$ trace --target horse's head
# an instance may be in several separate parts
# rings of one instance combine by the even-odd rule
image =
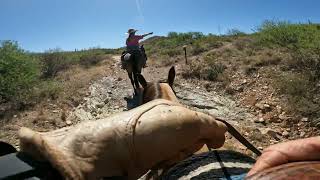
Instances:
[[[139,74],[138,77],[138,79],[143,88],[142,96],[142,104],[146,103],[155,99],[164,99],[176,102],[178,102],[178,100],[173,89],[173,85],[175,77],[175,70],[174,66],[170,68],[167,81],[163,82],[160,81],[156,82],[147,82],[143,76]]]

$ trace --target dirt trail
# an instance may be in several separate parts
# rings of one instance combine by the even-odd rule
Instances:
[[[127,102],[126,99],[131,99],[133,92],[132,86],[126,72],[119,67],[120,56],[113,56],[110,63],[110,59],[106,59],[108,65],[104,66],[106,76],[98,80],[91,83],[85,96],[79,105],[75,107],[66,113],[66,119],[63,121],[55,116],[42,118],[38,111],[30,111],[28,118],[26,114],[20,119],[7,123],[3,122],[4,127],[2,133],[0,130],[0,138],[14,145],[19,149],[19,143],[17,137],[17,132],[21,126],[25,126],[40,131],[48,131],[67,126],[71,126],[83,121],[99,119],[107,117],[112,114],[130,109],[133,106],[131,101]],[[174,84],[174,88],[181,103],[188,106],[193,109],[211,114],[227,120],[232,124],[256,146],[266,146],[258,141],[256,137],[261,135],[259,128],[263,128],[261,124],[253,123],[258,118],[249,112],[249,110],[241,107],[227,95],[212,91],[208,91],[205,89],[202,81],[195,81],[183,79],[180,74],[182,70],[183,63],[176,62],[175,66],[177,75]],[[142,73],[148,82],[166,79],[169,71],[170,67],[165,67],[149,64],[149,67],[145,68]],[[242,145],[228,135],[224,148],[235,149],[249,153]],[[54,115],[59,115],[61,112],[57,106],[53,105],[48,111],[52,111]]]
[[[131,84],[127,76],[126,71],[122,70],[118,65],[120,56],[113,56],[114,63],[110,68],[112,71],[112,75],[103,78],[93,83],[90,87],[84,102],[74,109],[69,115],[67,119],[72,125],[81,121],[98,119],[106,117],[114,113],[126,110],[131,106],[125,99],[127,97],[131,97],[133,92]],[[246,109],[239,107],[236,102],[225,95],[222,95],[215,92],[208,92],[199,84],[183,79],[179,74],[181,71],[181,64],[175,64],[177,75],[174,87],[178,97],[182,103],[196,110],[201,111],[226,119],[240,130],[244,127],[247,129],[251,127],[256,129],[257,125],[254,121],[257,117],[253,115]],[[150,64],[149,67],[143,70],[142,74],[144,75],[147,81],[159,80],[167,78],[167,74],[170,67],[154,67]],[[228,144],[234,146],[242,146],[231,139]],[[246,132],[245,135],[249,135]]]

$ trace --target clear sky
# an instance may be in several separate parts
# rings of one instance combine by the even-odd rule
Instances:
[[[232,28],[236,28],[242,31],[249,32],[263,21],[267,19],[288,20],[292,22],[306,22],[309,20],[316,23],[320,23],[320,1],[316,0],[0,0],[0,40],[16,40],[25,49],[32,51],[42,51],[52,48],[61,48],[65,50],[72,50],[99,46],[103,48],[114,48],[123,46],[126,37],[125,33],[129,27],[140,29],[138,32],[143,33],[153,31],[155,35],[165,35],[171,31],[183,32],[194,31],[200,31],[206,33],[223,33]]]

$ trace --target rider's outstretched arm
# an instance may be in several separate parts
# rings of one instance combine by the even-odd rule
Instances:
[[[144,34],[141,36],[145,37],[149,35],[152,35],[154,33],[152,32]]]

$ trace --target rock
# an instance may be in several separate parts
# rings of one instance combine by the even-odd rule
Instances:
[[[262,89],[266,90],[267,88],[268,90],[268,86],[263,86]]]
[[[260,103],[256,103],[255,106],[256,107],[263,111],[264,112],[272,111],[271,110],[271,106],[269,104],[258,102]]]
[[[305,132],[301,132],[300,135],[301,139],[302,138],[307,134]]]
[[[248,80],[244,79],[241,84],[242,85],[247,83],[247,81]]]
[[[271,138],[270,143],[271,144],[276,144],[280,141],[276,140],[272,140]]]
[[[12,117],[17,118],[17,115],[15,115]]]
[[[276,140],[280,140],[279,135],[280,133],[276,131],[271,129],[272,128],[261,128],[259,129],[262,135],[268,135],[272,137]]]
[[[259,150],[263,150],[263,147],[259,146],[258,148]]]
[[[235,89],[237,92],[243,92],[244,91],[244,87],[242,86],[240,86]]]
[[[278,105],[276,105],[276,109],[278,113],[281,113],[282,111],[282,107]]]
[[[98,114],[102,114],[103,112],[102,108],[101,110],[100,108],[97,112]]]
[[[289,132],[285,130],[282,134],[283,137],[288,138],[289,136]]]
[[[279,121],[277,117],[278,116],[276,116],[272,113],[267,113],[262,117],[264,118],[266,122],[271,123],[279,123]]]
[[[72,121],[68,120],[66,122],[67,125],[71,125],[72,123]]]
[[[58,113],[60,111],[58,110],[53,110],[52,112],[54,113]]]
[[[254,120],[255,123],[264,123],[266,121],[261,117],[259,118]]]
[[[114,109],[119,109],[119,106],[115,106]]]
[[[285,112],[282,112],[278,117],[279,119],[284,120],[288,120],[289,119],[285,114]]]
[[[197,85],[196,89],[200,89],[199,85],[198,87]]]
[[[103,102],[96,104],[96,108],[100,108],[104,107],[105,103]]]
[[[268,104],[263,104],[264,109],[269,108],[270,108],[270,105]]]
[[[123,80],[120,76],[117,80],[118,81],[122,81]]]
[[[309,121],[308,118],[305,117],[300,120],[303,122],[308,122]]]

